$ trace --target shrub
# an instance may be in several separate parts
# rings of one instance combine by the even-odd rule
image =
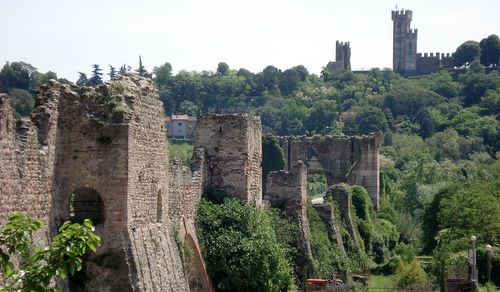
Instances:
[[[53,288],[49,288],[56,278],[65,278],[68,272],[73,275],[82,268],[82,259],[88,250],[95,252],[100,243],[100,238],[93,233],[94,228],[90,219],[85,219],[83,224],[66,222],[59,228],[59,232],[45,248],[33,245],[32,241],[33,235],[43,226],[43,222],[17,212],[9,216],[9,221],[5,226],[0,228],[0,270],[5,282],[0,291],[58,291]]]
[[[396,270],[395,277],[398,288],[404,288],[417,289],[423,287],[427,282],[427,277],[425,272],[417,261],[413,260],[411,263],[401,262]]]
[[[202,199],[198,213],[197,221],[200,227],[200,240],[204,248],[207,271],[215,288],[222,291],[234,290],[245,291],[285,291],[293,288],[293,274],[291,265],[287,260],[287,250],[277,239],[276,235],[272,228],[271,217],[265,212],[251,205],[232,198],[226,198],[221,205]]]
[[[311,235],[311,245],[313,257],[313,277],[320,277],[329,278],[341,272],[351,269],[349,261],[345,255],[340,251],[339,247],[331,242],[328,236],[327,228],[324,222],[322,221],[317,212],[313,207],[309,205],[307,211]]]

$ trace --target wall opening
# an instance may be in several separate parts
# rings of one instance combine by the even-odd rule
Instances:
[[[85,188],[80,188],[71,193],[69,199],[69,217],[72,222],[82,222],[86,219],[90,219],[95,226],[104,222],[104,205],[100,196],[96,191],[90,188],[83,187]]]
[[[157,222],[162,222],[163,214],[163,203],[162,194],[161,190],[158,190],[157,197],[157,207],[156,214],[157,219],[156,217]]]
[[[324,172],[318,172],[314,173],[308,173],[307,178],[307,194],[310,199],[315,201],[313,203],[318,199],[323,198],[327,190],[328,185],[327,182],[327,178]]]

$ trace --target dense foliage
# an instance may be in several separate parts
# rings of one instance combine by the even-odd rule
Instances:
[[[204,249],[207,271],[216,290],[223,291],[286,291],[291,289],[294,284],[293,269],[291,255],[291,248],[287,244],[294,236],[293,230],[272,211],[262,210],[236,199],[225,198],[222,204],[214,203],[204,198],[201,202],[197,219],[200,229],[199,239]],[[280,226],[279,233],[275,232],[273,226]]]
[[[94,229],[90,220],[86,219],[83,224],[66,222],[59,228],[59,233],[53,238],[47,247],[36,246],[33,239],[38,230],[43,226],[42,221],[14,212],[6,225],[0,228],[0,270],[6,282],[4,287],[0,288],[0,291],[58,291],[50,286],[56,278],[65,278],[68,272],[72,275],[82,268],[82,257],[89,251],[96,252],[96,247],[100,245],[100,238],[93,233]]]

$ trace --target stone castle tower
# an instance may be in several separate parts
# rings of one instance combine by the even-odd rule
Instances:
[[[343,70],[346,71],[350,71],[351,69],[350,58],[351,54],[350,43],[348,42],[339,42],[337,39],[336,44],[336,61],[340,61],[343,62]]]
[[[395,11],[391,11],[393,24],[393,71],[397,72],[403,75],[413,75],[417,69],[417,29],[411,29],[412,14],[412,10],[397,10]]]
[[[351,64],[350,59],[351,55],[350,42],[339,42],[337,39],[336,43],[336,47],[335,62],[331,61],[327,64],[326,68],[333,74],[335,74],[347,71],[351,71]]]

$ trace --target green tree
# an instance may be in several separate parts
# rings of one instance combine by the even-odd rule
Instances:
[[[179,113],[184,114],[186,114],[190,116],[197,116],[198,112],[198,108],[197,105],[190,101],[186,100],[184,100],[180,105],[180,109]]]
[[[136,71],[139,75],[143,76],[147,76],[149,75],[147,71],[143,65],[142,60],[140,54],[139,56],[139,65],[137,70]]]
[[[26,90],[15,88],[11,88],[9,91],[9,95],[11,99],[13,107],[17,116],[20,117],[29,116],[33,110],[34,104],[34,99],[30,92]]]
[[[68,272],[72,275],[82,268],[82,259],[88,250],[95,252],[100,243],[100,238],[93,233],[94,229],[90,220],[86,219],[82,224],[66,222],[59,228],[59,233],[53,238],[47,247],[33,246],[32,239],[36,231],[43,226],[42,221],[17,213],[13,213],[5,226],[0,228],[0,269],[5,280],[5,286],[0,290],[11,291],[58,291],[50,286],[56,278],[65,278]]]
[[[263,177],[264,187],[267,177],[267,176],[270,171],[283,170],[285,167],[286,162],[284,156],[283,151],[279,145],[277,138],[273,136],[265,136],[262,141],[262,161]]]
[[[93,67],[92,74],[91,78],[88,80],[88,84],[91,86],[95,86],[99,85],[103,83],[102,76],[103,75],[102,70],[98,64],[95,64],[91,66]]]
[[[41,73],[36,71],[32,73],[30,77],[30,90],[31,92],[35,92],[39,86],[46,83],[50,80],[52,79],[57,80],[57,75],[55,72],[49,71],[45,73]]]
[[[422,109],[418,114],[417,112],[416,121],[420,126],[419,131],[420,136],[424,138],[430,137],[434,132],[435,129],[433,120],[431,115],[427,109]]]
[[[356,122],[358,126],[359,133],[364,134],[368,134],[368,133],[380,131],[385,132],[388,130],[388,126],[387,121],[383,112],[378,108],[369,106],[367,107],[362,107],[358,112],[356,116]]]
[[[162,86],[167,86],[170,84],[172,77],[172,67],[170,63],[167,62],[162,65],[158,67],[154,67],[153,72],[154,76],[154,80],[159,88],[164,87]]]
[[[293,285],[293,270],[287,259],[286,249],[277,239],[276,234],[272,228],[271,216],[262,210],[236,199],[226,198],[221,205],[202,199],[198,213],[197,221],[200,227],[200,240],[205,248],[205,260],[208,273],[214,286],[220,291],[286,291],[291,289]]]
[[[217,73],[219,75],[227,75],[225,74],[229,73],[229,66],[225,62],[222,62],[218,63],[216,74]]]
[[[110,65],[108,65],[110,70],[109,71],[108,76],[109,74],[110,80],[112,80],[116,79],[117,73],[116,68]]]
[[[0,92],[8,92],[10,88],[17,88],[26,90],[30,90],[31,75],[36,72],[36,68],[31,65],[27,63],[21,62],[13,62],[11,63],[7,62],[0,71]]]
[[[441,230],[447,230],[446,235],[447,240],[454,240],[468,238],[472,235],[477,236],[482,242],[494,245],[500,244],[500,224],[498,220],[500,217],[500,198],[498,194],[500,187],[500,162],[498,160],[490,166],[486,167],[483,177],[471,180],[461,187],[451,196],[447,198],[443,198],[440,203],[440,209],[438,215]]]
[[[478,42],[474,41],[467,41],[459,46],[456,50],[454,55],[454,59],[455,65],[459,67],[464,66],[468,66],[474,59],[478,59],[479,58],[481,54],[481,50]]]
[[[481,49],[481,63],[485,66],[493,65],[497,66],[499,65],[500,51],[500,39],[498,35],[492,34],[486,38],[481,40],[479,44]]]
[[[310,132],[314,132],[324,134],[331,132],[333,125],[333,123],[337,117],[336,118],[337,105],[335,101],[327,100],[320,100],[314,104],[309,115],[305,121],[305,126]]]
[[[462,93],[464,97],[464,102],[465,106],[469,106],[478,103],[488,90],[497,90],[500,86],[500,80],[499,75],[493,72],[489,74],[468,72],[459,76],[459,81],[463,84]]]
[[[76,81],[76,85],[80,86],[84,86],[88,85],[89,81],[86,74],[81,72],[78,72],[79,76],[78,80]]]

